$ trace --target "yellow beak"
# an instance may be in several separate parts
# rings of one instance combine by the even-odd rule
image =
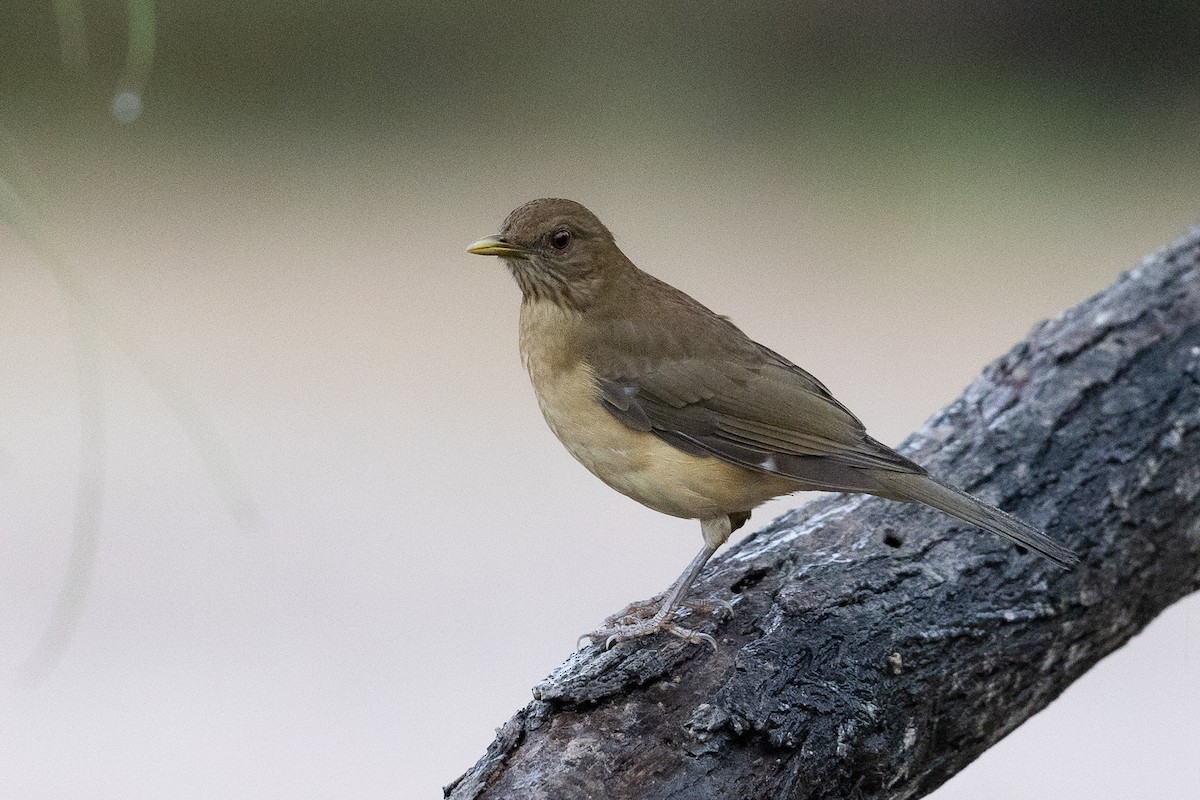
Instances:
[[[468,253],[480,255],[489,255],[513,258],[524,258],[528,257],[528,251],[524,248],[509,242],[499,235],[493,235],[481,239],[471,244],[467,249]]]

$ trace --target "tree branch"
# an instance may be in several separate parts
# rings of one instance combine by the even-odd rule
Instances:
[[[454,800],[485,798],[668,798],[748,800],[754,798],[918,798],[930,792],[1047,704],[1099,660],[1126,642],[1170,604],[1200,585],[1200,232],[1196,230],[1126,274],[1107,290],[1038,327],[907,441],[901,450],[947,480],[1038,525],[1081,554],[1084,563],[1069,573],[928,509],[860,496],[827,497],[784,516],[714,561],[694,591],[732,599],[732,619],[696,621],[721,642],[717,652],[666,637],[577,652],[534,689],[535,700],[505,724],[483,758],[445,791]]]

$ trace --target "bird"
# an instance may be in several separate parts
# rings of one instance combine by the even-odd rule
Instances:
[[[869,494],[892,500],[920,503],[1010,540],[1066,569],[1078,562],[1076,554],[1031,525],[931,476],[923,467],[868,435],[863,424],[819,380],[780,354],[751,339],[730,321],[681,291],[635,266],[596,215],[572,199],[546,198],[526,202],[508,215],[498,233],[475,241],[466,249],[472,254],[500,257],[520,288],[519,348],[545,422],[572,456],[608,486],[660,513],[699,521],[704,546],[657,603],[635,604],[583,638],[606,646],[662,632],[715,647],[714,637],[684,626],[677,618],[688,591],[712,555],[749,517],[753,508],[772,498],[806,490]]]

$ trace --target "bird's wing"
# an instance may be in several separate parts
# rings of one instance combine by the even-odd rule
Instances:
[[[589,362],[595,372],[600,399],[610,413],[631,428],[647,431],[687,452],[712,455],[749,468],[787,476],[821,488],[870,491],[871,482],[856,477],[859,471],[923,472],[922,468],[866,435],[864,427],[816,378],[781,356],[743,336],[732,324],[714,316],[711,322],[721,324],[720,336],[686,340],[668,330],[642,331],[636,347],[622,347],[619,336],[593,349]]]

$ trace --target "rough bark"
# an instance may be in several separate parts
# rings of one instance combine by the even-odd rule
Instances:
[[[907,441],[901,450],[947,480],[1040,526],[1079,552],[1084,562],[1069,573],[928,509],[859,496],[832,496],[788,514],[715,560],[694,592],[731,599],[732,617],[697,621],[721,643],[717,653],[664,636],[603,649],[592,646],[572,656],[534,689],[535,700],[504,725],[482,759],[445,791],[449,798],[642,799],[917,798],[930,792],[1043,707],[1103,657],[1125,643],[1164,609],[1200,584],[1200,232],[1196,230],[1121,277],[1111,288],[1039,326]]]

